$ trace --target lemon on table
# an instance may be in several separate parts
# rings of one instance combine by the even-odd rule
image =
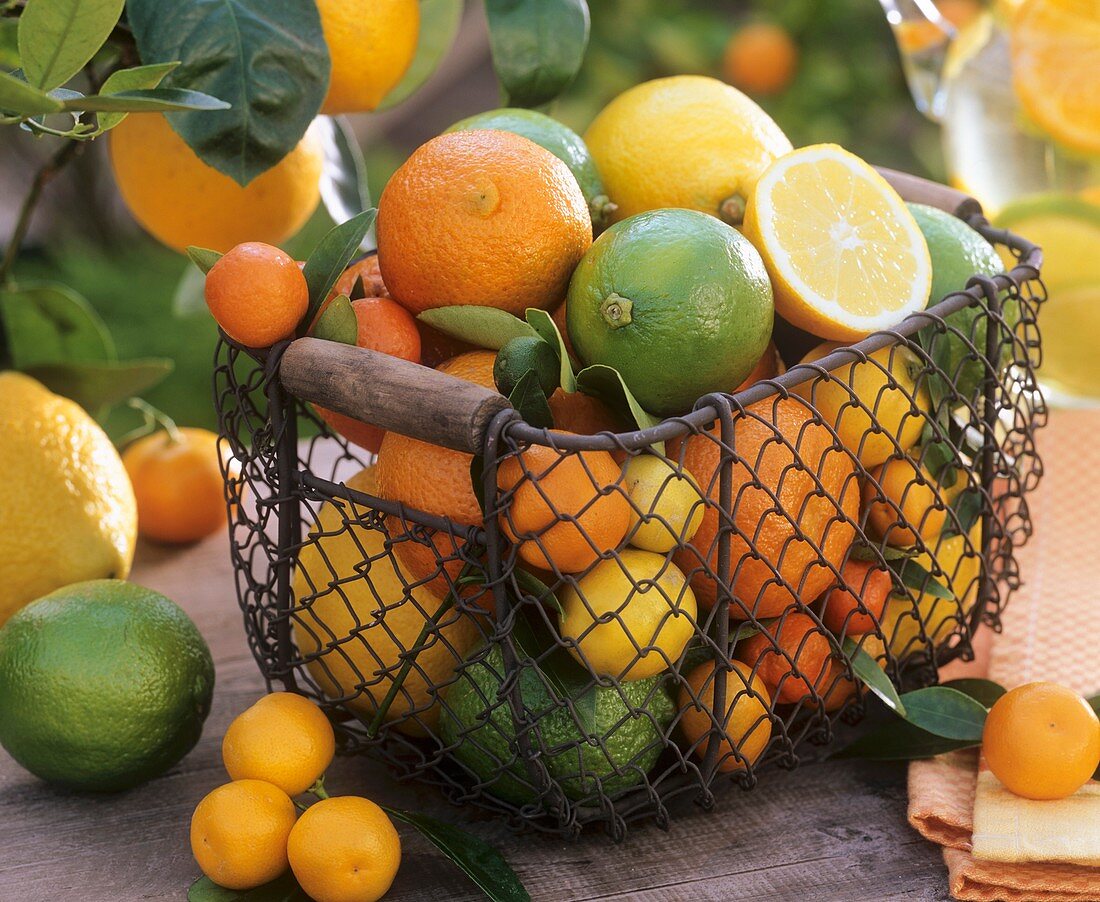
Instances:
[[[0,373],[0,471],[5,475],[0,500],[0,626],[22,606],[58,588],[79,581],[103,577],[125,578],[129,573],[136,541],[137,513],[134,491],[118,454],[106,434],[79,405],[50,391],[29,376],[10,371]]]
[[[648,210],[677,207],[699,210],[737,225],[751,187],[773,160],[790,151],[792,146],[779,127],[749,96],[711,77],[685,75],[652,80],[626,90],[601,111],[583,135],[611,197],[618,207],[614,217],[618,221]]]
[[[574,585],[570,584],[561,593],[561,635],[568,643],[571,654],[599,675],[629,681],[655,676],[675,663],[695,633],[696,598],[683,573],[663,555],[626,548],[618,556],[601,562]]]
[[[933,276],[929,253],[919,227],[897,192],[865,161],[835,145],[815,145],[792,152],[772,164],[757,183],[749,199],[743,230],[762,256],[772,279],[777,313],[796,326],[822,338],[844,341],[857,340],[875,331],[895,327],[904,317],[927,306]]]
[[[627,535],[627,543],[639,549],[663,553],[691,540],[701,524],[706,504],[694,479],[686,471],[674,468],[666,459],[650,454],[642,454],[628,460],[623,469],[623,485],[631,505],[631,525]]]

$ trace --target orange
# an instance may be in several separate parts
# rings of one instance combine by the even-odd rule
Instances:
[[[849,559],[840,571],[844,585],[838,586],[831,590],[822,605],[821,618],[824,625],[837,637],[861,635],[873,632],[878,628],[887,600],[893,590],[893,581],[888,571],[871,562]]]
[[[561,160],[533,142],[509,132],[474,130],[442,134],[418,148],[387,183],[378,205],[377,235],[381,272],[392,295],[413,312],[451,305],[482,305],[500,308],[522,317],[526,307],[551,308],[564,298],[571,274],[592,241],[592,226],[587,204],[575,178]]]
[[[416,321],[421,337],[421,361],[422,365],[435,368],[440,364],[456,356],[479,349],[474,345],[460,340],[438,330],[422,322]]]
[[[277,786],[291,796],[302,794],[321,777],[330,764],[335,753],[335,737],[331,723],[316,704],[303,696],[287,692],[276,692],[263,697],[235,718],[224,735],[222,746],[223,764],[233,780],[252,779],[263,780]]]
[[[555,428],[559,430],[578,434],[591,435],[606,431],[615,432],[622,431],[626,426],[607,406],[597,399],[578,391],[569,393],[558,387],[548,400]]]
[[[719,737],[711,731],[717,729],[721,734],[718,770],[725,773],[741,771],[754,765],[765,749],[771,736],[772,725],[769,716],[771,700],[764,682],[740,661],[732,661],[726,683],[725,712],[715,711],[715,666],[712,662],[700,665],[687,676],[687,686],[679,690],[680,727],[693,753],[700,759],[704,758],[711,742]]]
[[[774,378],[785,371],[775,343],[770,341],[765,351],[753,369],[739,385],[733,389],[733,394],[741,391],[762,380]]]
[[[217,435],[205,429],[183,427],[168,431],[160,430],[136,440],[125,449],[121,458],[131,481],[137,503],[139,532],[146,538],[164,543],[188,543],[197,541],[224,527],[226,522],[226,495],[221,469]],[[227,469],[237,471],[235,462],[226,460]]]
[[[223,252],[244,241],[283,242],[302,228],[318,206],[324,153],[321,138],[310,129],[295,148],[280,161],[244,186],[204,163],[177,134],[162,114],[130,115],[108,133],[111,169],[123,200],[138,223],[160,241],[182,253],[190,244]]]
[[[723,57],[723,76],[728,83],[750,94],[769,95],[782,92],[794,78],[798,63],[798,48],[788,32],[780,26],[769,23],[753,23],[738,29],[727,42]]]
[[[290,835],[287,852],[294,875],[304,891],[316,902],[375,902],[388,891],[396,875],[401,859],[400,837],[386,813],[376,804],[364,798],[347,796],[323,799],[311,806],[302,814]]]
[[[828,588],[835,578],[828,565],[838,569],[854,538],[859,496],[852,460],[835,446],[827,427],[814,423],[812,411],[798,397],[767,399],[750,406],[734,425],[736,453],[732,471],[731,587],[734,597],[729,616],[738,619],[776,617],[797,600],[810,604]],[[677,551],[675,561],[690,576],[697,598],[705,609],[713,605],[718,597],[716,584],[720,448],[717,425],[708,433],[691,436],[681,452],[683,465],[710,499],[701,524],[690,545]]]
[[[925,467],[907,456],[892,458],[872,471],[862,491],[868,525],[876,535],[892,546],[907,547],[917,544],[918,540],[930,545],[942,531],[947,521],[947,505],[966,481],[957,475],[957,489],[944,489]]]
[[[202,872],[215,883],[228,889],[241,890],[253,888],[274,880],[288,868],[287,843],[296,819],[296,809],[288,795],[277,787],[264,781],[248,779],[225,784],[213,790],[199,802],[190,821],[190,842],[193,855]]]
[[[519,557],[534,567],[565,573],[580,573],[623,541],[631,523],[631,506],[621,485],[621,469],[609,453],[602,451],[587,451],[564,454],[552,448],[533,446],[503,461],[498,470],[498,487],[511,495],[510,504],[502,515],[501,524],[506,537],[519,545]]]
[[[265,348],[292,335],[307,312],[308,304],[308,287],[302,271],[294,260],[278,248],[258,241],[236,245],[217,261],[206,275],[205,286],[206,303],[218,324],[230,338],[248,347]]]
[[[824,630],[807,614],[791,611],[761,632],[746,639],[737,649],[737,658],[754,670],[764,682],[778,702],[794,704],[821,693],[830,674],[831,644]]]
[[[1035,682],[1013,688],[994,703],[985,722],[982,739],[984,759],[993,773],[1011,792],[1029,799],[1048,800],[1064,798],[1074,793],[1091,778],[1100,762],[1100,723],[1095,712],[1081,696],[1066,687],[1050,682]]]
[[[420,363],[421,343],[416,321],[399,303],[384,297],[367,297],[353,301],[351,305],[357,320],[357,346],[416,363]],[[385,431],[379,427],[315,405],[315,410],[328,426],[351,442],[373,453],[378,451]]]
[[[351,296],[356,293],[356,283],[362,280],[362,297],[390,298],[389,292],[381,275],[377,254],[373,253],[347,267],[338,279],[329,297],[341,295]]]

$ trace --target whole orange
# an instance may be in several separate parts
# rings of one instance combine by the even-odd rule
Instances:
[[[794,78],[798,64],[798,47],[788,32],[778,25],[760,22],[747,25],[737,30],[728,41],[723,56],[723,74],[728,83],[750,94],[761,95],[770,95],[782,92]]]
[[[770,341],[765,351],[751,372],[737,387],[733,389],[733,393],[741,391],[762,380],[773,378],[783,372],[782,362],[774,343]]]
[[[772,726],[769,714],[771,699],[764,682],[741,661],[732,661],[726,680],[725,711],[715,710],[715,665],[708,662],[695,668],[687,677],[687,686],[682,686],[679,693],[680,727],[693,753],[700,759],[704,758],[711,742],[719,737],[718,770],[725,773],[741,771],[754,765],[764,751],[771,736]]]
[[[619,432],[628,427],[600,400],[578,391],[569,393],[558,387],[548,400],[555,428],[561,431],[587,435],[591,435],[606,431]]]
[[[760,676],[778,702],[793,704],[798,703],[827,688],[826,680],[830,675],[831,644],[824,630],[809,616],[803,613],[791,611],[765,629],[740,643],[735,656]]]
[[[351,302],[357,321],[357,346],[393,356],[416,363],[420,362],[420,334],[415,320],[399,303],[384,297],[366,297]],[[373,453],[379,450],[385,431],[379,427],[316,405],[315,411],[331,428],[351,442]]]
[[[391,295],[415,313],[442,306],[482,305],[500,308],[521,316],[527,307],[551,308],[564,297],[572,272],[592,242],[592,224],[587,204],[574,176],[560,159],[529,140],[508,132],[473,130],[442,134],[418,148],[388,181],[378,205],[377,236],[381,272]]]
[[[221,470],[217,435],[205,429],[182,427],[171,432],[160,430],[136,440],[124,450],[122,460],[133,486],[137,503],[139,532],[146,538],[165,543],[188,543],[197,541],[224,527],[226,520],[226,496]],[[234,463],[227,460],[227,469],[236,470]]]
[[[861,635],[875,631],[893,587],[893,581],[888,571],[871,562],[849,559],[840,571],[844,585],[838,586],[830,591],[822,604],[821,617],[823,624],[837,637]]]
[[[729,615],[736,619],[776,617],[798,599],[810,604],[833,583],[833,568],[839,568],[855,536],[859,491],[851,458],[837,447],[827,427],[814,422],[810,408],[796,396],[783,399],[768,399],[749,406],[733,425],[736,456],[732,463],[731,587],[734,598]],[[720,453],[718,427],[690,437],[681,451],[683,465],[711,500],[691,544],[677,552],[674,560],[690,577],[700,605],[710,608],[717,600],[718,505],[720,494]]]
[[[218,324],[229,337],[248,347],[263,348],[292,335],[308,309],[308,287],[301,269],[294,260],[278,248],[259,242],[247,242],[233,247],[216,262],[206,275],[205,286],[206,303]]]
[[[390,294],[382,278],[377,253],[372,253],[347,267],[338,279],[329,297],[341,295],[352,296],[355,292],[357,281],[362,281],[362,296],[389,298]]]
[[[1100,721],[1086,700],[1065,686],[1049,682],[1034,682],[1013,688],[994,703],[984,725],[982,741],[984,758],[993,774],[1012,792],[1029,799],[1044,800],[1060,799],[1071,795],[1089,780],[1100,763]]]
[[[532,446],[502,461],[498,471],[498,486],[504,492],[511,493],[510,504],[501,516],[501,525],[508,538],[519,545],[519,556],[533,567],[567,573],[581,572],[622,542],[630,526],[630,503],[621,484],[621,469],[610,454],[603,451],[561,452],[544,446]]]

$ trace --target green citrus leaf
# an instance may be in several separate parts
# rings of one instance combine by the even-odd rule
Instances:
[[[940,684],[944,687],[956,690],[974,699],[988,709],[1007,691],[1004,687],[994,681],[981,678],[960,678]]]
[[[59,112],[62,108],[62,101],[52,97],[48,93],[31,86],[24,81],[6,72],[0,72],[0,110],[16,114],[28,116],[41,115]]]
[[[122,91],[109,95],[84,96],[63,101],[63,111],[86,111],[123,113],[136,112],[162,112],[184,110],[227,110],[231,106],[215,97],[200,92],[178,88],[154,88]]]
[[[903,720],[896,720],[862,736],[829,757],[836,759],[856,758],[868,760],[912,760],[928,758],[955,750],[977,747],[980,743],[973,741],[949,739],[931,734],[916,726]]]
[[[519,588],[540,603],[548,603],[560,614],[564,613],[560,603],[554,592],[539,579],[527,570],[517,567],[514,571],[514,579]]]
[[[115,346],[106,326],[87,300],[66,286],[54,283],[25,283],[17,288],[0,290],[0,313],[15,368],[21,369],[42,364],[72,361],[83,362],[109,362],[115,360]]]
[[[20,63],[18,51],[18,18],[0,18],[0,69],[9,70],[20,68]]]
[[[485,4],[490,32],[490,46],[494,68],[507,98],[506,106],[537,107],[553,100],[572,82],[582,64],[589,36],[589,10],[585,0],[486,0]]]
[[[331,218],[336,222],[344,222],[367,210],[371,205],[364,159],[359,145],[345,117],[321,117],[317,121],[324,147],[324,162],[320,186],[322,201]]]
[[[472,458],[470,468],[470,475],[473,492],[484,519],[486,509],[486,503],[484,487],[484,468],[485,462],[484,455],[480,454],[475,454]]]
[[[527,370],[521,377],[507,398],[512,406],[528,424],[537,428],[549,429],[553,427],[553,417],[537,374],[532,370]]]
[[[523,605],[515,619],[512,631],[512,636],[520,662],[528,659],[526,666],[536,668],[547,689],[561,703],[570,702],[583,736],[597,737],[599,732],[596,715],[597,693],[587,670],[551,638],[539,639],[538,632],[531,622],[534,616],[531,605]]]
[[[420,0],[420,28],[416,53],[403,78],[383,99],[376,109],[380,111],[398,105],[414,93],[434,72],[443,58],[451,48],[460,26],[463,8],[463,0]]]
[[[609,366],[598,364],[582,369],[576,376],[577,389],[602,401],[613,411],[623,414],[634,421],[640,429],[645,429],[660,423],[659,419],[645,411],[630,391],[622,377],[617,370]]]
[[[860,647],[851,637],[845,637],[841,650],[851,663],[853,671],[865,686],[877,696],[892,710],[902,717],[906,717],[906,708],[892,683],[874,658]]]
[[[173,361],[166,358],[150,358],[119,362],[89,363],[83,362],[47,363],[21,368],[29,375],[37,379],[53,391],[75,401],[93,414],[109,406],[141,393],[159,382],[173,370]]]
[[[576,379],[565,343],[556,324],[551,316],[547,311],[536,308],[528,308],[526,312],[526,321],[538,334],[545,341],[555,350],[560,362],[560,379],[559,383],[563,390],[571,393],[577,390]]]
[[[932,686],[906,693],[901,696],[907,721],[925,731],[944,738],[963,741],[980,742],[988,710],[979,702],[958,690],[942,686]]]
[[[980,519],[984,506],[983,497],[981,491],[975,488],[969,488],[957,495],[951,505],[959,521],[958,527],[950,520],[946,531],[946,535],[968,535],[971,529]]]
[[[388,815],[412,826],[470,877],[479,888],[494,902],[529,902],[530,897],[518,877],[503,857],[500,852],[480,838],[449,823],[415,812],[382,806]]]
[[[110,74],[100,87],[100,95],[111,95],[121,92],[150,89],[158,87],[165,76],[179,65],[178,61],[167,62],[118,70]],[[121,122],[128,114],[105,112],[98,116],[98,131],[101,133],[109,130]]]
[[[370,209],[331,229],[320,241],[305,263],[303,271],[309,288],[309,308],[302,322],[306,325],[312,323],[317,313],[341,275],[358,252],[367,233],[375,221],[376,209]]]
[[[353,346],[357,344],[358,334],[358,322],[350,301],[346,295],[340,295],[329,304],[319,318],[311,333],[313,337],[325,340],[337,342]]]
[[[901,583],[908,588],[914,591],[928,594],[934,597],[949,600],[954,600],[955,596],[950,590],[932,576],[930,572],[911,558],[898,561],[888,561]]]
[[[217,261],[224,255],[219,252],[209,249],[193,246],[188,246],[187,251],[188,256],[203,274],[207,274]]]
[[[422,311],[417,319],[446,334],[482,348],[499,350],[512,339],[518,337],[538,337],[538,333],[526,322],[501,309],[483,306],[451,306]]]
[[[300,888],[291,871],[287,871],[284,875],[271,882],[249,890],[231,890],[219,886],[206,877],[201,877],[190,886],[187,897],[187,902],[311,902],[310,897]]]
[[[28,0],[19,18],[18,42],[22,69],[30,84],[47,90],[60,86],[77,74],[102,46],[118,21],[124,7],[124,0]]]
[[[175,287],[172,302],[172,312],[175,317],[185,318],[208,312],[204,294],[205,282],[205,274],[195,266],[187,266]]]
[[[231,110],[181,112],[169,116],[174,128],[204,162],[244,185],[281,160],[299,142],[319,110],[327,89],[331,64],[314,0],[127,0],[127,15],[143,63],[181,62],[164,80],[163,86],[200,91],[231,103]]]

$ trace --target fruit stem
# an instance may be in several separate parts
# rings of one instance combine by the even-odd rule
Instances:
[[[319,800],[326,800],[330,798],[324,786],[325,776],[323,775],[306,791],[313,795]]]
[[[746,201],[744,197],[736,193],[725,199],[719,206],[719,218],[723,221],[732,226],[736,227],[740,226],[743,222],[746,209]]]
[[[629,299],[621,296],[613,292],[605,298],[600,307],[600,312],[604,320],[610,328],[617,329],[632,323],[632,312],[633,302]]]
[[[618,205],[611,201],[608,196],[604,194],[600,194],[591,199],[589,206],[592,221],[595,232],[602,231],[605,225],[613,214],[618,209]]]
[[[173,419],[141,398],[131,397],[127,402],[128,406],[140,412],[144,419],[143,425],[136,428],[122,437],[118,444],[123,446],[137,439],[153,433],[159,428],[163,428],[169,438],[169,444],[175,444],[183,441],[183,436]]]

